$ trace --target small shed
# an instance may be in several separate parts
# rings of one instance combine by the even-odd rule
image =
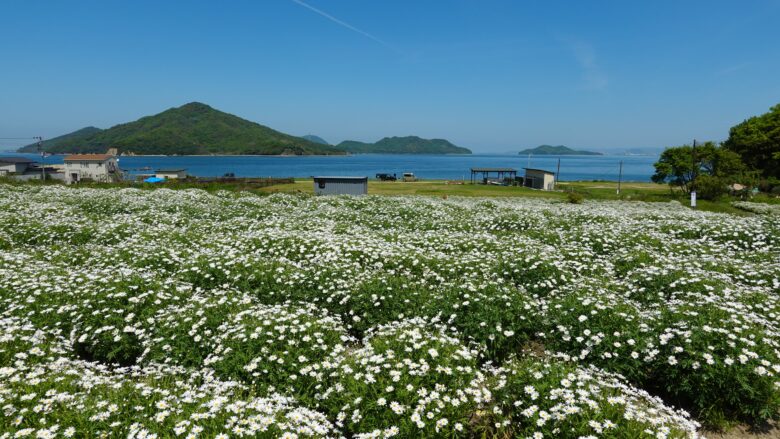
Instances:
[[[517,174],[517,170],[513,168],[471,168],[471,184],[475,183],[477,180],[477,175],[481,173],[482,177],[481,182],[485,184],[492,180],[491,176],[495,174],[495,180],[502,182],[508,180],[513,181]]]
[[[179,169],[160,169],[155,171],[155,177],[163,179],[183,179],[187,177],[186,169],[183,168]]]
[[[555,186],[555,173],[553,172],[539,169],[525,168],[524,186],[536,189],[547,190],[554,190]]]
[[[313,176],[314,186],[314,193],[317,195],[366,195],[368,186],[368,177],[338,176]]]

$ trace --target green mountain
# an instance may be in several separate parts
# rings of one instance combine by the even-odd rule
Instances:
[[[602,153],[589,151],[575,150],[562,145],[557,146],[545,145],[541,145],[535,148],[527,149],[519,152],[520,155],[526,155],[530,154],[535,155],[603,155]]]
[[[367,143],[356,141],[343,141],[335,147],[352,153],[370,153],[393,154],[469,154],[473,153],[469,149],[457,146],[444,139],[425,139],[415,136],[407,136],[405,137],[386,137],[375,143]]]
[[[302,138],[310,141],[316,143],[324,145],[331,145],[327,141],[320,137],[315,135],[310,134],[308,135],[301,136]]]
[[[98,133],[104,131],[99,128],[90,126],[78,130],[71,133],[43,141],[41,144],[42,149],[46,151],[51,151],[52,149],[60,147],[74,141],[79,141],[82,139]],[[26,146],[18,150],[18,152],[37,152],[37,142]]]
[[[44,146],[45,150],[52,153],[102,153],[112,147],[118,148],[120,153],[176,155],[233,154],[260,155],[321,155],[344,154],[342,150],[276,131],[268,127],[219,111],[201,103],[193,102],[177,108],[172,108],[155,115],[141,118],[133,122],[118,125],[105,130],[86,129],[48,140]],[[35,145],[29,145],[19,150],[25,152],[35,149]]]

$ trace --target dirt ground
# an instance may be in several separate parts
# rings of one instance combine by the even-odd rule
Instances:
[[[725,432],[702,431],[703,436],[709,439],[780,439],[780,425],[776,422],[772,422],[753,430],[745,426],[737,426]]]

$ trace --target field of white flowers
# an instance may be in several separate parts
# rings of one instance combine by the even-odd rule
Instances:
[[[62,187],[0,186],[0,438],[99,437],[147,438],[242,437],[330,438],[431,437],[697,437],[702,426],[760,422],[777,416],[780,405],[780,217],[768,215],[745,218],[685,210],[678,205],[609,202],[574,205],[547,200],[311,197],[285,195],[211,194],[198,190],[72,189]]]

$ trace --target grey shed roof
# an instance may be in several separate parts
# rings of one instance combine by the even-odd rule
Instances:
[[[34,161],[33,160],[21,157],[0,157],[0,163],[34,163]]]
[[[530,168],[522,168],[525,169],[527,171],[534,171],[541,172],[554,175],[556,173],[554,172],[540,169]]]
[[[315,177],[311,177],[315,180],[321,180],[323,179],[328,180],[340,180],[361,181],[366,180],[369,178],[365,176],[313,176]]]

